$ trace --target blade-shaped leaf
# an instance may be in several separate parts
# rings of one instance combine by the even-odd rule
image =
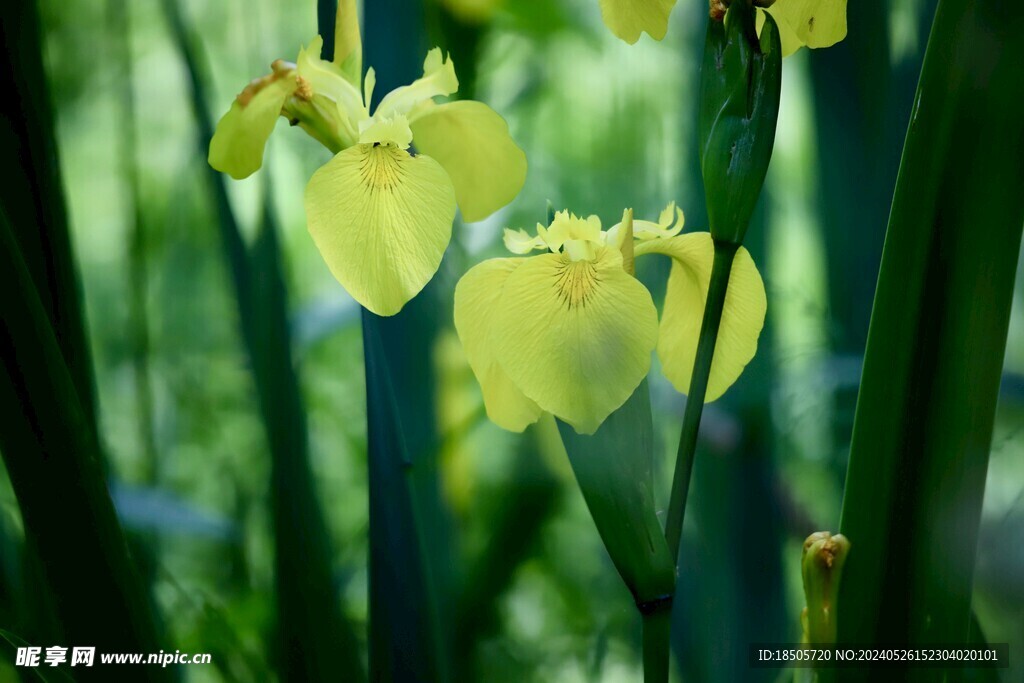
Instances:
[[[1024,9],[1019,4],[941,0],[932,29],[906,141],[882,259],[855,422],[841,526],[851,545],[839,599],[839,642],[967,642],[977,536],[1024,212],[1024,123],[1019,110],[1024,93],[1017,57],[1024,48]],[[843,669],[839,680],[863,680],[871,671]]]
[[[568,425],[559,421],[559,430],[577,480],[598,530],[616,568],[640,608],[672,596],[675,580],[675,569],[661,525],[656,515],[653,485],[653,434],[648,387],[645,379],[624,405],[610,416],[592,436],[579,435]]]
[[[94,427],[87,416],[49,320],[15,240],[6,212],[0,210],[0,311],[0,410],[5,417],[0,425],[0,448],[21,510],[27,541],[41,559],[39,566],[52,593],[62,635],[71,643],[88,643],[106,651],[154,652],[159,648],[154,615],[141,581],[129,558],[127,546],[100,468],[100,446]],[[172,680],[168,670],[152,667],[126,675],[152,681]],[[103,673],[111,681],[115,674]],[[97,673],[90,680],[101,680]]]

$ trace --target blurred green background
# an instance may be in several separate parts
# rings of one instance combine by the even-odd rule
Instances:
[[[226,111],[235,94],[279,57],[291,60],[318,30],[315,2],[107,0],[75,4],[41,0],[48,76],[74,244],[79,260],[96,375],[101,428],[114,500],[162,617],[164,649],[213,653],[214,666],[182,667],[183,681],[277,681],[282,667],[273,589],[275,536],[271,493],[274,468],[218,229],[219,216],[197,134],[189,74],[166,12],[178,8],[214,117]],[[700,0],[679,0],[665,41],[626,46],[603,27],[596,0],[406,0],[384,3],[395,14],[366,21],[367,63],[377,65],[401,44],[421,55],[433,44],[452,52],[464,96],[486,101],[505,117],[530,163],[526,188],[510,206],[480,224],[460,225],[436,283],[420,297],[437,322],[425,352],[436,372],[416,389],[436,402],[433,431],[441,509],[428,549],[447,577],[455,681],[639,681],[639,619],[601,544],[559,445],[543,427],[516,437],[489,423],[450,321],[451,288],[468,266],[502,252],[501,227],[529,227],[543,218],[547,201],[613,224],[627,205],[651,220],[669,200],[680,202],[690,230],[706,230],[695,140],[696,96],[707,11]],[[799,544],[813,530],[836,530],[861,360],[893,186],[934,2],[879,3],[853,1],[849,8],[849,37],[836,48],[786,59],[778,139],[766,189],[748,241],[767,283],[770,319],[757,357],[729,394],[707,408],[684,539],[673,643],[683,681],[771,681],[779,672],[746,670],[747,642],[799,640]],[[294,349],[308,428],[310,473],[326,523],[331,573],[345,626],[366,651],[368,508],[363,356],[359,308],[333,279],[305,230],[301,192],[327,152],[280,120],[261,174],[228,185],[230,204],[245,240],[255,241],[268,203],[279,230]],[[975,585],[975,610],[989,642],[1011,642],[1015,668],[1001,673],[1006,681],[1024,681],[1024,280],[1019,271],[986,495]],[[22,588],[30,577],[18,554],[21,524],[17,503],[5,481],[0,549],[0,627],[35,643],[41,628]],[[684,399],[655,370],[651,389],[660,450],[659,501],[665,505]],[[640,276],[655,293],[663,291],[668,264],[640,262]],[[17,681],[9,662],[1,676]]]

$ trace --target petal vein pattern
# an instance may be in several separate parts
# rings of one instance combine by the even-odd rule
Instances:
[[[541,408],[522,393],[500,365],[495,354],[498,320],[501,314],[500,303],[508,276],[526,259],[504,258],[485,261],[470,269],[457,285],[455,292],[455,325],[471,368],[480,384],[488,417],[497,425],[510,431],[519,432],[538,420],[542,413]]]
[[[657,341],[657,313],[647,289],[623,269],[621,255],[614,249],[600,248],[594,261],[572,261],[567,254],[544,254],[526,259],[506,280],[499,307],[495,353],[503,369],[520,390],[541,407],[573,426],[580,433],[593,433],[611,412],[623,405],[650,369],[650,353]]]
[[[436,161],[424,155],[414,157],[392,145],[374,145],[360,144],[339,153],[313,175],[307,187],[305,201],[309,231],[333,274],[358,302],[378,315],[394,315],[427,284],[436,271],[449,241],[456,207],[453,187],[446,173]]]

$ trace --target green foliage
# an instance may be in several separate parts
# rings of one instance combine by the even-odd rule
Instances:
[[[340,675],[356,682],[364,677],[355,638],[340,613],[327,531],[310,467],[307,422],[297,374],[292,364],[292,348],[287,296],[280,258],[276,224],[269,203],[265,203],[260,233],[251,251],[244,243],[220,173],[207,169],[207,180],[216,206],[224,260],[229,264],[242,341],[250,360],[271,458],[270,482],[275,548],[275,588],[277,609],[280,677],[287,681],[321,680]],[[189,69],[192,86],[192,104],[198,125],[197,147],[204,152],[212,136],[211,118],[197,55],[191,46],[176,0],[165,0],[163,4],[177,47]]]
[[[1018,162],[1024,152],[1024,131],[1018,114],[1024,86],[1012,62],[1021,46],[1024,12],[1017,5],[942,0],[932,29],[897,184],[874,305],[852,443],[841,529],[852,545],[840,591],[839,640],[853,642],[965,642],[968,635],[976,546],[1024,212],[1024,167]],[[842,679],[859,679],[869,674],[843,671]]]
[[[452,283],[472,266],[500,252],[500,228],[532,227],[544,201],[614,223],[626,204],[651,217],[673,198],[686,211],[686,231],[707,231],[700,178],[697,105],[707,3],[678,3],[665,41],[625,45],[603,26],[597,0],[505,0],[484,24],[455,21],[444,2],[365,1],[368,63],[378,68],[379,94],[419,76],[424,53],[435,44],[453,55],[462,87],[503,115],[530,162],[524,195],[487,223],[457,225],[436,281],[397,318],[377,322],[389,381],[365,388],[361,312],[335,283],[307,233],[301,188],[327,157],[323,149],[278,120],[260,180],[234,182],[222,193],[211,181],[195,140],[212,119],[193,116],[192,72],[162,20],[160,3],[124,3],[133,30],[123,44],[105,4],[43,1],[46,77],[10,55],[5,77],[51,87],[61,154],[38,144],[37,98],[11,97],[0,146],[15,177],[1,190],[4,210],[17,229],[41,224],[37,213],[57,214],[59,204],[24,200],[52,181],[58,158],[88,311],[87,354],[70,335],[57,335],[66,362],[95,361],[101,440],[122,524],[150,535],[153,597],[166,620],[157,648],[212,652],[214,667],[182,667],[174,673],[187,683],[264,683],[284,672],[280,645],[311,627],[323,614],[277,611],[276,584],[284,572],[295,578],[288,594],[338,608],[348,635],[313,634],[326,652],[358,667],[368,651],[381,653],[376,670],[422,646],[422,662],[443,661],[452,682],[639,681],[645,651],[661,653],[641,636],[641,618],[602,542],[552,424],[516,437],[486,423],[479,390],[452,331]],[[746,668],[746,643],[800,638],[800,542],[809,532],[835,527],[849,426],[835,392],[854,393],[892,185],[925,37],[917,31],[932,2],[850,4],[850,35],[833,49],[799,52],[786,60],[786,85],[768,185],[745,241],[765,279],[772,327],[762,335],[757,355],[733,389],[704,411],[682,548],[672,627],[676,657],[686,681],[770,681],[779,672]],[[1022,316],[1013,312],[981,527],[973,607],[989,641],[1019,643],[1024,557],[1007,540],[1021,535]],[[180,30],[218,66],[200,81],[212,111],[221,112],[247,80],[312,37],[316,14],[333,21],[333,2],[234,1],[222,3],[183,2]],[[47,613],[55,604],[23,534],[35,530],[5,476],[0,478],[0,626],[45,647]],[[649,379],[653,500],[665,501],[684,403],[655,364]],[[52,512],[60,542],[79,527],[91,513],[70,498]],[[640,277],[660,307],[670,260],[639,259]],[[33,281],[45,311],[57,261],[38,248]],[[136,359],[148,360],[153,422],[141,427]],[[372,419],[374,460],[367,459],[366,390],[386,403]],[[243,307],[262,348],[255,363],[238,331]],[[97,550],[82,543],[66,564],[90,575]],[[135,179],[120,158],[132,128],[138,140]],[[33,497],[50,501],[63,490],[35,476]],[[269,422],[274,423],[276,447],[306,454],[288,461],[270,455]],[[388,610],[403,625],[401,650],[388,641]],[[44,234],[17,234],[26,261]],[[952,196],[973,183],[966,171],[942,192]],[[388,445],[396,415],[406,436],[404,444]],[[319,502],[322,523],[295,520]],[[134,126],[120,116],[126,96],[136,111]],[[251,293],[243,301],[234,294],[239,272]],[[0,681],[18,675],[2,656]],[[961,44],[999,42],[999,31]],[[280,569],[279,546],[297,560]],[[927,289],[946,288],[938,274]],[[663,626],[648,620],[646,637]],[[107,627],[90,614],[88,628]]]
[[[702,69],[698,141],[711,232],[715,240],[738,245],[742,243],[763,184],[774,146],[782,78],[782,52],[778,27],[768,13],[759,37],[756,30],[755,9],[751,3],[744,0],[732,3],[723,21],[709,21]]]

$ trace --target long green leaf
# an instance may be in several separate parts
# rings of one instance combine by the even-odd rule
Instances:
[[[653,474],[653,427],[648,386],[645,378],[623,406],[610,415],[593,436],[578,435],[573,428],[559,421],[559,430],[577,481],[605,547],[644,618],[644,658],[645,682],[668,681],[669,650],[669,626],[675,586],[675,561],[656,513]]]
[[[7,95],[0,103],[0,112],[5,123],[0,129],[0,162],[7,171],[0,187],[0,203],[7,214],[14,236],[51,325],[79,396],[84,415],[90,424],[96,425],[95,384],[77,268],[74,258],[61,182],[53,117],[42,59],[42,39],[37,1],[12,3],[0,19],[0,38],[5,48],[5,58],[0,69],[0,84]]]
[[[37,552],[47,585],[54,595],[60,634],[71,644],[95,646],[100,652],[155,652],[160,649],[153,615],[145,590],[129,558],[125,538],[114,511],[100,465],[100,445],[63,356],[55,334],[18,247],[6,211],[0,210],[0,317],[0,354],[3,364],[0,374],[0,410],[5,417],[0,425],[0,448],[21,510],[28,543]],[[137,671],[91,670],[82,674],[82,680],[127,680],[170,681],[170,670],[148,667]]]
[[[977,536],[1024,212],[1024,121],[1019,114],[1024,92],[1018,61],[1024,45],[1024,7],[1017,3],[941,0],[929,42],[904,150],[879,276],[856,417],[840,531],[852,542],[838,608],[840,642],[967,642]],[[861,680],[873,674],[864,670],[841,670],[841,680]],[[918,673],[921,678],[935,678],[935,671]]]
[[[371,680],[384,682],[401,681],[430,683],[447,680],[447,666],[434,581],[428,560],[415,480],[419,467],[406,445],[408,434],[400,417],[387,352],[383,344],[380,318],[363,309],[363,340],[366,369],[370,516],[370,658]]]
[[[273,212],[267,208],[258,240],[251,255],[243,239],[227,195],[224,177],[204,164],[217,214],[224,258],[229,267],[244,346],[252,364],[262,417],[270,448],[272,474],[270,483],[275,541],[275,588],[280,648],[280,676],[285,681],[329,680],[340,677],[357,682],[364,678],[355,640],[340,610],[339,596],[333,580],[332,556],[327,529],[310,466],[307,420],[298,379],[292,360],[292,346],[287,297]],[[177,0],[164,0],[163,6],[176,45],[190,76],[193,108],[198,129],[197,150],[204,161],[213,132],[199,56],[191,44]]]
[[[559,430],[576,478],[598,530],[612,560],[638,605],[656,602],[672,595],[675,581],[674,563],[656,513],[653,479],[653,429],[648,386],[645,379],[624,405],[610,416],[592,436],[581,435],[565,423],[559,422]]]

